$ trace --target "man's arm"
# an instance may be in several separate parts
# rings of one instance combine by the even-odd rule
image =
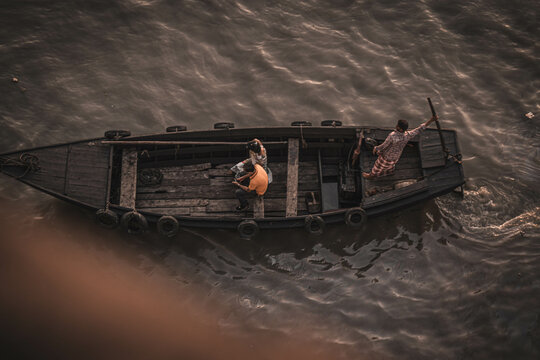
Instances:
[[[433,116],[427,121],[416,128],[408,132],[408,138],[410,139],[416,136],[417,135],[426,128],[432,123],[438,119],[438,116],[436,115],[434,116]]]
[[[243,190],[247,192],[250,192],[251,191],[248,187],[243,185],[239,183],[235,180],[231,182],[236,185]]]
[[[248,173],[236,179],[236,181],[241,182],[252,174]]]
[[[427,127],[432,123],[437,120],[438,120],[438,116],[436,115],[434,116],[432,116],[429,120],[424,123],[425,127]]]

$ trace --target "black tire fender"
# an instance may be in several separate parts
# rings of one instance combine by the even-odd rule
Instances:
[[[308,121],[295,121],[291,123],[291,126],[312,126],[312,123]]]
[[[234,123],[228,122],[219,122],[214,124],[214,129],[230,129],[235,127]]]
[[[117,139],[130,136],[131,134],[132,133],[128,130],[107,130],[109,131],[105,131],[104,136],[105,138],[114,140]]]
[[[308,233],[315,235],[320,235],[324,232],[325,224],[325,223],[322,217],[317,215],[308,215],[305,219],[305,228]]]
[[[145,232],[148,228],[148,223],[145,217],[141,214],[135,211],[131,211],[123,214],[121,218],[121,222],[122,226],[126,229],[128,233],[138,235],[136,234],[141,234]]]
[[[178,221],[175,217],[166,215],[161,217],[160,217],[157,223],[157,228],[159,233],[167,237],[172,237],[176,236],[179,230],[179,225]]]
[[[100,209],[96,211],[96,218],[99,224],[104,227],[107,228],[111,229],[116,228],[119,224],[119,218],[117,214],[113,211],[109,209]]]
[[[335,127],[342,126],[342,122],[338,120],[325,120],[321,121],[321,126],[330,126]]]
[[[249,240],[256,235],[259,231],[259,227],[257,223],[253,220],[244,220],[238,225],[237,229],[240,235],[243,239]]]
[[[166,132],[180,132],[187,131],[187,126],[181,125],[178,125],[174,126],[170,126],[166,128]]]
[[[363,225],[366,221],[367,219],[367,214],[362,208],[358,207],[356,208],[352,208],[348,209],[345,215],[345,222],[348,226],[355,227],[359,227]]]

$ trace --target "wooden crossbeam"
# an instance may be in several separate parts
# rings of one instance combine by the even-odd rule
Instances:
[[[287,177],[286,211],[286,217],[297,216],[298,182],[299,148],[299,138],[288,138],[288,154]]]
[[[179,145],[225,145],[238,146],[245,147],[246,143],[245,141],[230,142],[218,141],[178,141],[140,140],[102,140],[100,144],[125,145],[123,146],[144,145],[164,146]],[[287,142],[277,141],[268,141],[263,144],[268,145],[284,144]]]
[[[119,205],[125,207],[133,209],[135,208],[137,177],[137,150],[134,148],[126,148],[122,150],[121,184]]]

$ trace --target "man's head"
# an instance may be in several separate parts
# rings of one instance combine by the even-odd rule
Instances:
[[[247,145],[248,150],[250,150],[256,153],[260,153],[261,149],[260,144],[256,141],[253,140],[253,141],[248,142]]]
[[[243,168],[244,172],[249,173],[251,173],[255,171],[255,168],[251,160],[245,163]]]
[[[403,132],[407,130],[408,128],[408,124],[407,120],[404,120],[400,119],[397,124],[396,129],[401,132]]]

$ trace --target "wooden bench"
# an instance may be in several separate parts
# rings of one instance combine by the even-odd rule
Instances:
[[[257,196],[253,201],[253,210],[254,218],[264,218],[264,196]]]
[[[286,217],[291,217],[297,215],[298,192],[298,179],[299,157],[299,138],[288,138],[288,154],[287,177],[286,209]]]

